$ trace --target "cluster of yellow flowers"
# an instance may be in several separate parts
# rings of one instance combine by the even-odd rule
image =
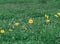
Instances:
[[[46,14],[45,13],[46,23],[50,22],[49,16]],[[60,15],[60,12],[57,12],[56,15],[54,15],[57,19]]]
[[[46,23],[50,22],[49,15],[45,14],[46,22]],[[33,23],[33,19],[29,19],[28,23],[31,24]],[[59,17],[60,16],[60,12],[58,12],[55,16],[55,17]]]
[[[0,33],[5,33],[6,31],[4,29],[0,29]],[[21,23],[17,22],[13,24],[16,26],[20,26],[18,25]],[[12,32],[14,30],[10,28],[9,31]]]
[[[45,22],[48,23],[50,22],[49,15],[45,14],[45,18],[46,18]],[[29,24],[33,24],[33,22],[34,22],[32,18],[31,17],[28,21]],[[19,26],[21,24],[19,22],[15,22],[14,24],[15,26]],[[59,12],[55,15],[53,16],[58,17],[60,16],[60,12]],[[2,29],[1,28],[0,33],[5,33],[5,31],[6,30]],[[12,32],[14,30],[10,28],[9,31]],[[25,28],[24,26],[25,30],[27,30],[26,26]]]

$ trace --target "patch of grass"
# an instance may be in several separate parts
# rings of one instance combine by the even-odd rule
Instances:
[[[59,12],[60,12],[60,8],[59,3],[60,5],[60,0],[35,0],[37,1],[33,0],[0,0],[0,44],[60,44],[60,26],[59,28],[60,24],[60,15],[58,18],[53,15],[56,15],[58,11]],[[48,20],[49,18],[50,22],[46,23],[47,18],[46,20],[45,15],[46,13],[49,17]],[[32,24],[28,24],[30,23],[28,22],[31,17],[33,19],[33,23]],[[13,25],[17,22],[20,24],[17,26]],[[2,28],[4,31],[5,29],[5,33],[1,33]],[[12,29],[12,31],[9,31],[9,29]]]

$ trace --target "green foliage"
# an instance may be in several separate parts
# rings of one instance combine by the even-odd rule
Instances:
[[[60,11],[60,5],[59,7],[60,1],[60,0],[0,0],[0,30],[3,29],[6,31],[4,34],[1,34],[0,32],[0,44],[60,44],[60,16],[59,18],[55,18],[54,15],[57,14],[55,13]],[[49,20],[50,18],[51,22],[47,23],[44,21],[46,20],[44,16],[46,14],[50,15],[49,16]],[[30,18],[33,18],[33,22],[34,20],[33,24],[29,24],[28,21]],[[16,27],[14,24],[15,22],[19,22],[20,24],[20,25]],[[11,33],[9,30],[11,27],[13,30]],[[8,25],[9,24],[11,25]]]

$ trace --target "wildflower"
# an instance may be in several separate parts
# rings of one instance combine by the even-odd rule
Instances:
[[[54,15],[56,18],[60,16],[57,15]]]
[[[0,29],[0,33],[5,33],[5,30],[3,28],[1,31]]]
[[[47,18],[48,20],[49,16],[45,14],[45,18]]]
[[[33,20],[31,19],[29,19],[28,23],[32,24],[33,22]]]
[[[17,22],[13,25],[17,26],[21,23]]]
[[[60,16],[60,12],[58,12],[57,15]]]

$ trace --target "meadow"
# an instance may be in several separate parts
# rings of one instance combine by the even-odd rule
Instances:
[[[60,0],[0,0],[0,44],[60,44]]]

